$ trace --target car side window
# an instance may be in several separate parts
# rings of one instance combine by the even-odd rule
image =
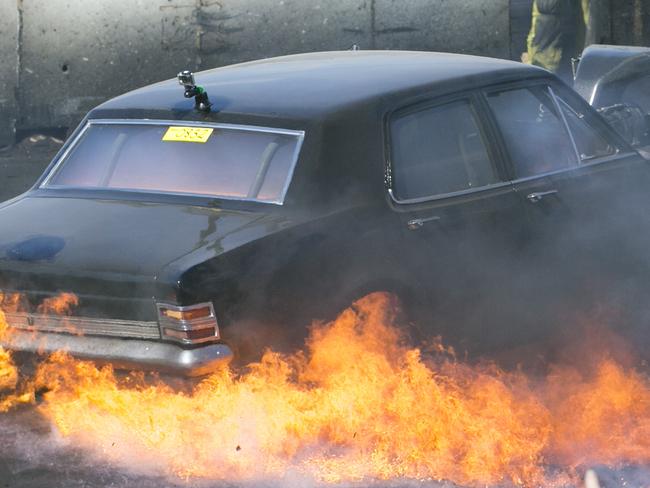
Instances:
[[[548,88],[540,85],[531,87],[511,89],[488,93],[488,101],[495,117],[514,166],[516,178],[524,178],[569,168],[577,165],[577,158],[574,147],[561,115],[557,112],[555,103]]]
[[[598,158],[613,155],[618,152],[617,148],[604,137],[587,120],[584,113],[572,106],[564,100],[556,95],[559,104],[563,112],[569,128],[573,136],[582,164]]]
[[[480,187],[498,182],[498,176],[491,162],[471,104],[469,100],[461,100],[404,114],[393,119],[391,123],[391,150],[393,189],[396,199],[407,200],[436,196]]]

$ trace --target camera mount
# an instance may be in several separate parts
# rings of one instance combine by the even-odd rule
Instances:
[[[210,112],[211,103],[209,100],[208,95],[204,88],[195,84],[194,76],[192,72],[188,70],[185,70],[177,74],[179,84],[185,88],[184,94],[185,98],[190,98],[194,97],[195,101],[195,109],[200,112],[206,113]]]

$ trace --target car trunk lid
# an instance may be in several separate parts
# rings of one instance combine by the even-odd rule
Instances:
[[[0,288],[28,294],[32,304],[61,291],[72,292],[80,296],[80,308],[94,308],[90,315],[109,313],[115,317],[150,318],[154,310],[152,297],[160,297],[161,284],[157,282],[158,272],[168,263],[206,244],[209,239],[218,246],[219,241],[239,229],[261,218],[264,214],[257,212],[218,209],[198,206],[121,200],[50,197],[26,197],[0,210],[0,226],[4,229],[0,244]]]

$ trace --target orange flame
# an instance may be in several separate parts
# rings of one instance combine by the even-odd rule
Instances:
[[[0,349],[0,390],[15,389],[18,379],[18,371],[12,361],[10,353],[1,348]]]
[[[3,312],[19,312],[24,310],[24,296],[19,293],[7,293],[0,291],[0,306]],[[4,322],[4,316],[3,319]]]
[[[0,347],[0,391],[4,390],[13,389],[16,387],[18,380],[18,371],[12,361],[11,354]],[[7,333],[7,325],[4,314],[0,309],[0,341]]]
[[[556,371],[549,380],[550,388],[555,389],[553,396],[561,395],[561,399],[553,408],[554,430],[552,456],[563,463],[574,466],[597,462],[602,464],[615,465],[623,461],[638,464],[650,463],[650,382],[647,377],[634,370],[627,370],[610,359],[605,359],[599,365],[593,378],[585,378],[574,370]]]
[[[29,392],[17,394],[13,392],[18,385],[19,376],[18,369],[15,365],[9,352],[0,347],[0,394],[4,390],[8,390],[12,393],[4,398],[0,396],[0,412],[5,412],[19,404],[24,403],[30,403],[33,399],[33,394]],[[9,332],[4,313],[0,309],[0,340],[5,338]]]
[[[547,412],[534,397],[517,391],[526,385],[518,375],[498,377],[451,363],[434,372],[423,363],[418,351],[401,346],[397,330],[392,327],[387,295],[375,294],[360,301],[329,326],[314,328],[306,353],[285,358],[270,351],[241,378],[227,371],[210,376],[189,395],[177,393],[164,386],[134,387],[119,384],[110,368],[97,369],[89,363],[77,362],[59,354],[40,369],[37,381],[52,388],[41,411],[55,423],[62,435],[116,462],[129,465],[134,456],[153,469],[184,477],[195,476],[216,479],[255,479],[283,475],[294,470],[327,482],[397,477],[446,479],[469,484],[496,483],[506,479],[519,482],[539,476],[540,453],[549,435]]]
[[[70,315],[73,308],[79,304],[79,299],[74,293],[63,292],[56,296],[45,299],[37,308],[38,313],[43,314]]]
[[[188,392],[178,392],[162,382],[148,383],[142,373],[117,378],[110,366],[100,367],[56,353],[38,367],[35,377],[26,382],[31,390],[49,388],[39,409],[62,436],[104,459],[133,470],[179,477],[232,481],[295,477],[328,483],[394,479],[445,480],[468,486],[511,484],[526,486],[562,486],[587,464],[650,463],[650,380],[638,370],[627,368],[605,355],[591,373],[568,367],[553,367],[545,379],[534,381],[521,371],[507,372],[494,365],[463,365],[441,347],[433,356],[407,346],[395,325],[391,297],[377,293],[361,299],[331,323],[313,326],[305,351],[287,356],[269,351],[240,376],[227,369],[213,374]],[[548,465],[556,466],[561,473],[549,474]]]

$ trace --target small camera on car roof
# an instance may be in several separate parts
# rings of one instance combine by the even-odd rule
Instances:
[[[195,98],[195,110],[205,113],[209,113],[210,111],[211,104],[209,100],[208,95],[204,88],[195,84],[194,76],[192,72],[188,70],[185,70],[178,73],[177,78],[180,85],[184,86],[185,90],[184,94],[185,98]]]
[[[177,76],[179,84],[184,86],[187,87],[194,87],[195,83],[194,76],[192,72],[188,70],[186,70],[179,72]]]

